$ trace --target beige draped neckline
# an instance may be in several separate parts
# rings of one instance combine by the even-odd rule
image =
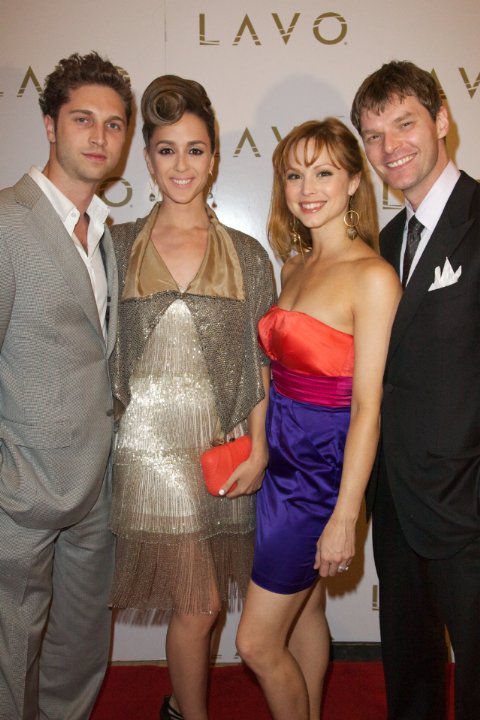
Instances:
[[[202,262],[194,278],[184,290],[180,289],[154,245],[151,239],[152,230],[158,215],[161,205],[157,204],[152,210],[145,224],[133,244],[128,264],[123,292],[122,300],[147,297],[157,293],[171,291],[189,294],[232,299],[245,301],[243,278],[240,263],[233,243],[227,231],[219,222],[214,212],[207,205],[207,212],[209,219],[207,246]]]

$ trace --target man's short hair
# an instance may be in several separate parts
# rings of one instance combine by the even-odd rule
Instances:
[[[377,113],[383,112],[387,104],[395,97],[402,99],[413,95],[427,110],[435,121],[442,102],[438,86],[431,74],[408,61],[391,61],[370,75],[363,81],[354,98],[350,115],[352,123],[359,133],[361,132],[360,113],[365,110]]]
[[[82,56],[77,53],[71,55],[67,58],[60,60],[52,73],[47,76],[42,93],[40,95],[39,102],[43,115],[48,115],[56,121],[61,106],[69,102],[70,92],[85,85],[99,85],[109,87],[118,93],[124,104],[127,123],[131,120],[133,97],[129,78],[126,73],[114,65],[108,60],[104,59],[96,52],[92,52],[86,55]]]

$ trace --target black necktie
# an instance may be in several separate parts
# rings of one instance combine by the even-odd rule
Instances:
[[[412,262],[420,241],[422,231],[424,228],[423,224],[413,215],[408,224],[407,239],[403,262],[402,285],[405,289]]]

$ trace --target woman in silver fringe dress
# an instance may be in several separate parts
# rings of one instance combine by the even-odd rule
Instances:
[[[114,488],[111,527],[117,538],[117,555],[112,597],[113,607],[170,610],[166,649],[173,694],[165,699],[159,715],[161,719],[207,720],[206,693],[211,632],[222,604],[245,593],[251,571],[255,495],[260,485],[267,460],[264,426],[269,371],[268,363],[257,346],[257,322],[274,301],[273,274],[267,254],[255,239],[222,225],[204,201],[213,166],[215,146],[214,112],[201,84],[170,75],[155,79],[147,88],[142,99],[143,132],[147,167],[163,198],[145,218],[113,228],[121,286],[118,341],[112,364],[113,387],[120,419],[114,459]],[[218,439],[236,437],[247,432],[252,436],[252,453],[224,485],[225,497],[212,497],[205,489],[199,455]]]

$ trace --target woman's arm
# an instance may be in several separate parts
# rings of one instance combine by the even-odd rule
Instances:
[[[251,411],[248,417],[248,431],[252,441],[252,450],[248,459],[239,465],[231,476],[221,489],[230,498],[254,493],[260,488],[268,460],[268,448],[266,439],[265,422],[268,403],[270,380],[270,366],[259,345],[256,347],[264,390],[264,398]],[[257,242],[253,241],[252,253],[254,253],[253,265],[255,272],[248,282],[249,294],[250,317],[256,331],[260,318],[265,314],[276,300],[276,295],[273,268],[266,252]],[[228,493],[235,482],[239,484]]]
[[[260,488],[268,460],[268,452],[265,429],[265,421],[268,402],[270,379],[270,366],[263,366],[261,370],[265,396],[252,410],[248,417],[248,430],[252,440],[252,450],[248,459],[239,465],[221,489],[219,494],[226,494],[234,483],[239,483],[228,495],[229,499],[242,495],[255,493]]]
[[[340,565],[348,565],[355,554],[355,528],[365,490],[374,461],[379,437],[383,376],[392,324],[401,294],[401,288],[396,274],[388,264],[379,259],[374,259],[362,268],[355,281],[353,306],[355,359],[354,363],[351,416],[345,447],[343,468],[338,499],[333,513],[318,541],[315,565],[321,576],[335,575]]]

